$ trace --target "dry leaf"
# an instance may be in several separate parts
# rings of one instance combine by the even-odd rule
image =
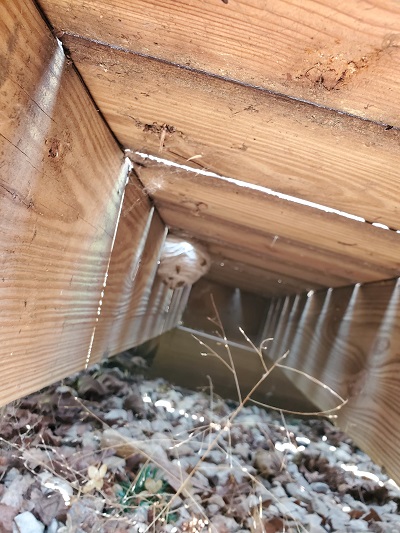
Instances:
[[[151,478],[147,478],[145,481],[144,485],[147,491],[151,493],[151,494],[155,494],[159,492],[161,489],[163,485],[163,481],[161,479],[157,480]]]
[[[88,475],[89,479],[82,489],[82,493],[86,494],[94,490],[100,491],[103,486],[105,476],[107,471],[107,464],[102,464],[99,469],[93,465],[88,466]]]
[[[64,499],[60,492],[55,492],[47,496],[43,495],[41,499],[36,503],[35,507],[35,511],[43,524],[47,526],[51,523],[53,519],[59,517],[60,513],[66,512],[66,507]]]
[[[15,508],[4,504],[0,504],[0,533],[13,531],[13,521],[14,517],[18,514],[18,510]]]

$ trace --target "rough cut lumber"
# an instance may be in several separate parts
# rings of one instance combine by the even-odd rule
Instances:
[[[134,175],[127,184],[129,163],[97,111],[79,77],[50,32],[33,3],[22,0],[0,3],[0,212],[0,301],[1,361],[0,404],[6,403],[77,371],[105,356],[130,347],[164,331],[178,322],[185,303],[181,290],[175,296],[153,286],[159,252],[167,229],[151,206],[146,193]],[[165,307],[172,296],[174,304],[172,317]],[[123,336],[115,341],[115,330]]]
[[[121,218],[110,268],[110,273],[114,278],[114,282],[111,286],[111,293],[116,293],[113,289],[114,284],[119,287],[118,291],[119,295],[107,306],[102,322],[107,325],[107,333],[95,339],[93,352],[96,358],[104,358],[137,345],[162,332],[162,323],[158,330],[151,334],[146,330],[149,336],[144,335],[144,327],[147,321],[157,320],[155,315],[160,312],[158,303],[153,305],[149,302],[156,277],[157,264],[166,235],[166,228],[158,215],[153,208],[148,212],[148,202],[144,200],[147,213],[145,225],[139,244],[135,240],[136,226],[136,217],[140,216],[140,206],[141,200],[136,198],[137,205],[139,210],[136,214],[132,207],[135,203],[135,189],[132,188],[125,204],[127,216],[123,216],[123,211]],[[167,315],[163,312],[164,321]]]
[[[200,240],[204,239],[211,252],[221,250],[226,251],[234,245],[238,252],[246,255],[246,265],[256,265],[275,274],[275,284],[265,288],[271,290],[269,296],[274,295],[279,280],[284,276],[296,277],[301,283],[300,288],[305,284],[308,290],[329,286],[341,286],[349,283],[349,278],[342,274],[339,267],[334,275],[331,268],[332,261],[336,261],[336,257],[329,257],[325,264],[318,256],[318,263],[315,267],[316,250],[312,247],[299,245],[279,236],[279,247],[275,246],[277,242],[276,235],[267,233],[265,229],[261,231],[250,231],[244,226],[242,220],[237,223],[223,224],[219,217],[213,217],[208,213],[199,212],[196,216],[189,215],[187,209],[180,209],[177,204],[163,204],[162,209],[164,219],[169,221],[170,227],[177,233],[181,235],[187,234]],[[239,275],[236,283],[240,289],[241,279]],[[304,264],[308,265],[306,270]]]
[[[306,200],[311,201],[361,217],[370,222],[379,222],[400,230],[400,210],[396,197],[398,189],[398,169],[400,165],[400,156],[398,148],[400,132],[330,111],[272,96],[262,91],[196,73],[157,61],[116,50],[67,35],[64,42],[98,105],[121,143],[128,148],[158,155],[195,168],[203,168]]]
[[[281,265],[274,264],[275,272],[266,267],[273,262],[267,260],[260,254],[251,254],[248,250],[238,249],[225,244],[216,243],[215,235],[209,235],[206,242],[200,242],[208,251],[212,260],[211,269],[205,277],[209,280],[246,291],[269,297],[273,295],[277,297],[325,287],[315,282],[312,272],[308,273],[309,281],[284,275],[281,270]],[[189,231],[183,232],[174,228],[174,233],[183,238],[193,238],[194,234]],[[282,270],[287,269],[287,265],[283,265]],[[305,276],[303,271],[300,276]]]
[[[90,361],[92,363],[119,352],[119,331],[129,309],[134,306],[132,299],[132,292],[142,264],[142,257],[154,212],[154,210],[135,176],[131,174],[125,190],[124,198],[115,241],[112,253],[99,321],[96,329]]]
[[[186,286],[175,289],[170,302],[167,308],[168,313],[163,327],[163,332],[167,331],[178,325],[182,324],[182,317],[185,310],[192,290],[192,286]],[[158,315],[161,316],[161,313]]]
[[[166,228],[152,206],[146,193],[134,173],[131,173],[126,188],[118,228],[112,253],[99,321],[95,333],[90,359],[90,363],[94,363],[124,350],[143,343],[176,326],[180,319],[186,303],[183,297],[191,289],[171,291],[155,277],[160,252],[165,238]]]
[[[247,231],[247,247],[252,247],[252,232],[265,235],[264,249],[274,241],[274,250],[280,248],[280,239],[289,240],[297,245],[297,254],[293,253],[291,262],[302,266],[305,271],[310,268],[337,276],[347,277],[349,282],[371,281],[392,278],[400,273],[400,253],[399,249],[400,235],[395,232],[375,227],[369,224],[351,220],[273,197],[261,192],[238,186],[234,183],[155,163],[145,161],[144,165],[138,167],[139,176],[147,190],[151,192],[156,204],[165,222],[173,227],[178,225],[174,215],[179,210],[185,213],[181,229],[185,230],[186,220],[191,219],[198,229],[196,234],[201,234],[203,221],[211,216],[217,232],[219,225],[229,227],[229,245],[241,247],[241,242],[236,241],[236,226]],[[313,254],[301,255],[301,249],[308,248],[313,250]],[[255,253],[258,247],[254,246]]]
[[[353,0],[346,2],[331,0],[308,1],[294,0],[232,0],[224,2],[213,0],[166,0],[162,2],[155,0],[93,0],[89,3],[79,0],[39,0],[50,20],[60,33],[65,31],[103,42],[143,55],[156,57],[190,70],[200,70],[224,79],[233,79],[243,84],[277,92],[373,120],[396,126],[400,125],[398,110],[400,89],[400,5],[388,0]]]
[[[276,297],[303,292],[311,289],[310,285],[301,280],[297,280],[285,277],[275,272],[271,272],[266,269],[255,267],[251,265],[234,261],[226,257],[216,256],[212,256],[212,262],[210,271],[207,275],[207,279],[233,287],[236,287],[247,292],[263,295],[267,297],[273,295]]]
[[[78,76],[32,3],[24,0],[10,0],[0,3],[0,318],[1,344],[0,404],[4,404],[68,375],[84,367],[94,329],[128,168],[123,155],[106,126],[100,118]]]
[[[332,388],[349,402],[337,414],[336,423],[357,442],[378,464],[382,464],[398,484],[400,480],[400,457],[398,453],[398,445],[400,438],[400,409],[398,399],[400,384],[400,287],[398,279],[391,281],[317,292],[312,295],[291,297],[276,302],[275,324],[269,317],[269,325],[262,334],[274,338],[267,353],[274,360],[287,350],[291,351],[285,364],[305,372]],[[322,410],[334,408],[340,402],[325,389],[316,385],[302,376],[288,371],[287,376]]]
[[[136,344],[141,344],[152,338],[156,335],[159,336],[164,332],[178,325],[183,311],[179,305],[179,301],[182,294],[182,289],[173,290],[169,288],[157,277],[156,277],[152,286],[150,294],[147,299],[147,303],[145,311],[137,320],[135,329],[137,338]]]

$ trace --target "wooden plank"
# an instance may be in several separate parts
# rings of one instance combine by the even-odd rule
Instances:
[[[114,272],[120,272],[120,276],[116,275],[116,284],[121,287],[115,298],[106,311],[103,318],[107,326],[107,334],[100,336],[97,342],[95,337],[92,362],[107,357],[130,348],[144,342],[158,333],[149,332],[149,337],[142,336],[143,321],[150,316],[156,315],[159,311],[158,307],[149,309],[148,306],[156,276],[157,264],[165,238],[166,232],[165,226],[156,212],[151,210],[136,253],[135,240],[130,244],[128,244],[135,226],[135,210],[130,210],[130,201],[126,206],[130,216],[121,219],[120,236],[117,235],[116,244],[117,248],[113,261],[115,268]],[[126,262],[119,263],[121,255],[127,246]]]
[[[208,376],[212,379],[214,394],[237,400],[237,395],[233,376],[222,363],[213,357],[202,357],[200,353],[206,350],[192,337],[192,333],[219,353],[226,359],[226,354],[222,345],[214,337],[186,328],[177,328],[160,337],[155,359],[150,371],[150,376],[161,376],[180,386],[191,389],[208,388],[210,384]],[[300,392],[279,369],[273,371],[254,395],[255,398],[281,408],[298,409],[308,412],[315,410],[315,406]],[[262,370],[258,357],[251,349],[244,345],[230,342],[230,346],[237,373],[242,395],[247,394],[261,376]]]
[[[123,155],[100,117],[74,69],[53,37],[33,4],[27,0],[11,0],[0,3],[0,297],[1,362],[0,404],[4,404],[84,368],[94,328],[128,169]]]
[[[400,159],[398,145],[400,132],[330,111],[276,97],[254,88],[241,86],[161,62],[127,53],[66,35],[64,41],[96,101],[121,143],[128,148],[158,155],[197,168],[201,167],[217,173],[340,210],[363,218],[370,222],[378,222],[400,230],[399,204],[396,200]]]
[[[170,306],[174,291],[163,284],[161,280],[156,277],[150,292],[145,310],[138,319],[136,328],[137,334],[137,342],[134,344],[142,344],[153,337],[161,335],[163,333],[168,317],[173,321],[174,319],[172,311],[170,317]],[[174,327],[177,323],[173,323],[170,327]]]
[[[89,3],[78,0],[41,0],[41,4],[59,32],[68,31],[140,54],[153,56],[191,70],[207,71],[215,76],[236,80],[240,83],[274,91],[357,115],[367,119],[400,126],[398,111],[400,88],[399,64],[400,6],[387,0],[355,0],[339,3],[334,0],[326,0],[302,2],[298,0],[237,0],[228,2],[180,0],[168,0],[161,2],[154,0],[93,0]]]
[[[207,275],[207,279],[235,288],[238,288],[247,292],[259,294],[266,297],[282,297],[289,294],[299,293],[310,290],[312,287],[301,280],[297,280],[283,276],[276,272],[272,272],[244,263],[237,262],[223,256],[213,256],[210,270]]]
[[[214,241],[198,241],[202,246],[206,248],[211,258],[211,268],[206,277],[210,280],[249,292],[255,292],[267,297],[277,297],[326,287],[316,282],[312,272],[307,273],[309,277],[309,281],[286,275],[281,272],[281,265],[270,261],[260,254],[237,248],[224,244],[216,243],[214,234]],[[183,238],[189,238],[194,236],[190,231],[184,232],[174,227],[174,234]],[[276,270],[274,271],[269,268],[271,263]],[[304,273],[300,270],[300,275],[304,277]]]
[[[140,266],[144,266],[142,257],[154,212],[153,208],[141,185],[134,174],[131,174],[125,190],[125,194],[108,273],[107,284],[104,290],[103,303],[95,333],[90,358],[90,363],[94,363],[119,351],[119,329],[129,311],[133,312],[132,294]]]
[[[177,326],[180,322],[186,307],[188,298],[191,290],[191,286],[182,287],[174,289],[169,288],[156,276],[152,285],[150,294],[147,299],[145,309],[135,321],[134,331],[136,332],[135,341],[135,345],[139,345],[153,338],[157,337],[163,333]]]
[[[165,322],[163,326],[163,333],[175,327],[181,323],[183,314],[186,309],[189,297],[193,286],[186,286],[174,290],[171,300],[168,306],[168,314]]]
[[[212,251],[214,246],[225,251],[233,246],[247,257],[247,264],[259,266],[265,270],[276,273],[278,279],[282,276],[294,277],[299,280],[299,286],[302,287],[304,283],[308,286],[308,290],[318,288],[322,286],[342,286],[351,282],[348,274],[343,272],[336,256],[328,254],[323,262],[320,252],[315,265],[317,250],[312,246],[306,246],[267,232],[265,227],[262,231],[249,230],[240,222],[226,224],[219,216],[215,217],[206,212],[198,211],[195,216],[194,214],[176,204],[163,203],[160,207],[163,219],[167,221],[174,233],[194,237],[207,243],[207,247]],[[275,245],[279,239],[279,246]],[[334,272],[332,266],[336,267]]]
[[[379,464],[383,464],[395,481],[400,482],[400,459],[397,451],[400,434],[400,411],[397,399],[400,385],[400,281],[391,281],[317,292],[309,296],[287,298],[277,324],[268,328],[266,335],[274,337],[269,353],[273,359],[290,349],[288,364],[318,379],[349,401],[338,413],[337,424],[345,431]],[[296,374],[287,373],[297,386],[321,409],[329,409],[340,403],[327,390]]]
[[[175,168],[150,163],[139,168],[140,178],[148,190],[152,190],[154,200],[167,224],[174,226],[174,218],[166,218],[163,205],[178,207],[185,210],[188,217],[196,217],[196,223],[200,228],[203,219],[199,214],[212,218],[220,223],[230,227],[230,245],[241,245],[235,242],[235,226],[241,226],[248,231],[248,242],[252,239],[252,232],[271,234],[276,236],[274,248],[280,247],[280,238],[290,240],[301,246],[308,246],[316,250],[310,262],[304,257],[292,257],[292,262],[296,261],[306,270],[311,266],[315,269],[326,270],[336,275],[348,276],[357,282],[379,280],[396,276],[400,273],[400,253],[398,247],[400,236],[396,232],[375,227],[369,224],[347,219],[337,215],[325,213],[316,209],[292,203],[215,177],[201,176]]]
[[[312,289],[325,288],[318,284],[312,277],[312,273],[310,273],[310,281],[305,281],[296,277],[288,276],[270,269],[268,261],[259,254],[250,254],[246,251],[228,246],[223,246],[211,243],[206,246],[214,261],[213,266],[218,267],[222,274],[226,267],[230,268],[230,276],[235,284],[240,283],[243,277],[245,281],[263,280],[261,284],[268,294],[279,294],[283,295],[299,292],[307,292]],[[281,267],[276,265],[275,268],[279,271]]]
[[[202,239],[218,239],[224,246],[228,243],[252,254],[259,254],[264,261],[267,268],[278,275],[285,275],[298,278],[309,285],[309,289],[317,289],[319,285],[334,287],[342,286],[357,282],[365,276],[368,281],[372,269],[363,263],[357,263],[346,256],[347,250],[345,243],[350,241],[342,241],[342,254],[333,253],[316,245],[295,241],[290,237],[283,236],[281,231],[272,234],[266,231],[268,226],[260,230],[248,227],[241,220],[227,221],[221,212],[214,215],[207,212],[196,214],[192,211],[173,202],[157,202],[157,206],[162,217],[171,228],[183,229],[192,235]],[[383,273],[379,279],[391,278],[394,274]],[[314,230],[319,230],[317,225]]]

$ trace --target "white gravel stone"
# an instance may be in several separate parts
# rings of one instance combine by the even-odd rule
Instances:
[[[219,509],[225,506],[225,502],[223,498],[218,494],[213,494],[208,500],[208,505],[216,505],[218,508]]]
[[[169,421],[158,418],[152,421],[151,420],[151,425],[154,432],[159,432],[170,431],[171,429],[171,425]]]
[[[300,486],[295,483],[287,483],[285,486],[286,492],[291,496],[298,500],[302,501],[306,503],[310,503],[312,499],[304,487]]]
[[[232,518],[224,516],[219,514],[214,516],[211,521],[216,531],[220,533],[235,533],[240,529],[240,525]]]
[[[340,448],[337,448],[334,454],[337,460],[338,461],[348,464],[353,462],[353,460],[352,455]]]
[[[18,515],[14,518],[15,526],[15,533],[44,533],[45,526],[35,518],[35,516],[30,512],[26,511]],[[13,533],[14,533],[14,525],[13,527]]]
[[[328,485],[326,483],[320,482],[314,482],[310,484],[310,489],[314,491],[314,492],[326,494],[330,490]]]
[[[114,423],[120,421],[128,421],[129,419],[128,412],[124,409],[111,409],[109,412],[105,413],[104,418],[107,422]]]
[[[350,516],[336,507],[332,507],[329,512],[328,517],[331,523],[334,530],[341,531],[346,531],[346,528],[349,524],[350,520]]]
[[[24,495],[27,490],[34,481],[33,477],[29,474],[22,475],[18,473],[15,477],[13,476],[11,481],[8,485],[8,487],[1,499],[1,503],[15,508],[19,510],[22,505]]]
[[[347,531],[348,531],[352,533],[358,533],[362,531],[368,531],[369,527],[368,522],[360,519],[355,519],[350,521],[349,525],[347,527]]]
[[[57,520],[54,518],[48,526],[46,532],[47,533],[57,533],[57,530],[58,532],[60,526]]]
[[[287,496],[286,492],[281,484],[275,484],[271,487],[270,492],[277,498],[286,498]]]
[[[303,520],[306,514],[305,509],[296,504],[291,498],[285,497],[287,498],[281,498],[280,501],[275,503],[275,505],[282,515],[289,518],[296,520]]]

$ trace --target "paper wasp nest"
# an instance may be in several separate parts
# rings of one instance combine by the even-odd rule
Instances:
[[[172,289],[185,286],[191,285],[208,272],[211,262],[210,258],[205,248],[198,244],[187,241],[169,234],[166,239],[162,252],[158,269],[158,274],[166,285]]]

